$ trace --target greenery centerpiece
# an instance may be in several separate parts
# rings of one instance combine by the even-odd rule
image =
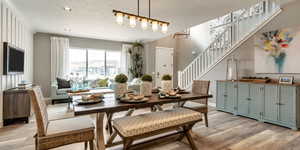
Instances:
[[[161,83],[161,87],[163,91],[168,91],[172,90],[172,85],[173,87],[172,82],[172,76],[168,74],[166,74],[162,76]]]
[[[152,94],[152,82],[153,80],[151,75],[147,74],[146,74],[144,75],[143,75],[141,79],[142,81],[140,88],[140,94],[146,96],[151,96]]]
[[[115,96],[118,98],[122,96],[127,93],[127,85],[128,77],[124,74],[118,74],[115,78],[116,85],[114,91],[115,89]]]

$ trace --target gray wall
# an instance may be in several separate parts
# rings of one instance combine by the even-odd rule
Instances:
[[[34,83],[40,85],[42,88],[43,92],[46,97],[50,96],[50,89],[51,81],[50,58],[51,54],[50,37],[53,36],[67,37],[68,36],[50,34],[46,33],[36,33],[34,36]],[[86,48],[95,49],[117,50],[121,50],[122,48],[122,42],[111,41],[94,39],[83,38],[73,37],[68,37],[70,41],[70,47]]]

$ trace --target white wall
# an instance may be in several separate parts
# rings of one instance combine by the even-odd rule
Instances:
[[[3,90],[15,87],[22,80],[33,81],[33,34],[26,22],[22,17],[8,0],[0,0],[0,127],[2,127],[3,121]],[[3,42],[8,42],[18,47],[25,49],[25,75],[3,75]]]

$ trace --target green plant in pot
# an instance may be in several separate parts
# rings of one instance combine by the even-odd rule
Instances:
[[[172,78],[172,76],[168,74],[166,74],[162,76],[161,81],[161,87],[163,91],[169,91],[173,89]]]
[[[122,96],[127,93],[127,85],[128,77],[124,74],[118,74],[115,78],[115,83],[116,83],[115,87],[114,91],[115,89],[115,94],[116,98],[118,98]]]
[[[152,83],[153,79],[151,75],[147,74],[143,75],[141,79],[142,81],[141,85],[140,86],[140,94],[146,96],[151,96],[152,94]]]

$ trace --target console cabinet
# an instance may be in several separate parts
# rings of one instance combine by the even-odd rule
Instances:
[[[295,130],[299,128],[300,114],[299,92],[300,86],[296,85],[283,85],[272,83],[261,83],[241,82],[221,81],[217,81],[217,110],[228,112],[233,114],[247,117],[255,119],[263,122],[267,122],[291,128]]]

